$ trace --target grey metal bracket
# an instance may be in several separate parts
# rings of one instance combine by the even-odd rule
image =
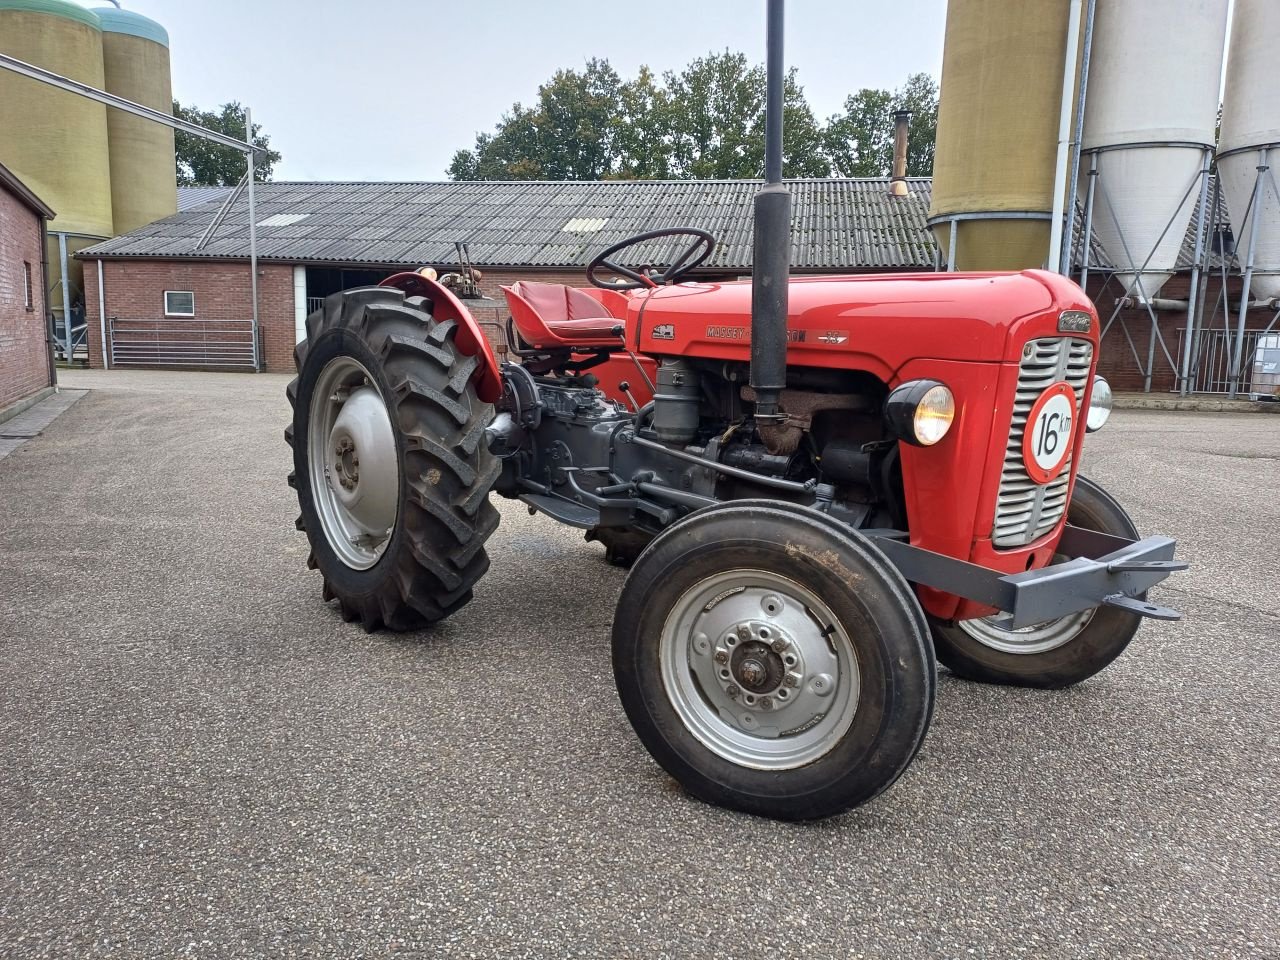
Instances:
[[[1173,609],[1153,604],[1141,599],[1126,596],[1122,594],[1115,594],[1104,598],[1102,602],[1105,605],[1129,611],[1143,617],[1168,621],[1175,621],[1181,619],[1181,614]]]

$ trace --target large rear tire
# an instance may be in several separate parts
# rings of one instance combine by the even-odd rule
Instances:
[[[910,588],[886,558],[855,532],[807,508],[767,501],[738,501],[699,510],[661,533],[636,561],[622,591],[613,627],[613,666],[620,697],[629,720],[651,755],[691,794],[707,802],[781,820],[803,820],[832,816],[870,800],[897,780],[917,753],[929,724],[934,696],[934,663],[924,616]]]
[[[980,682],[1050,689],[1064,688],[1090,678],[1113,662],[1126,648],[1138,630],[1142,617],[1115,607],[1104,606],[1016,630],[1001,628],[987,618],[955,622],[932,621],[931,626],[938,660],[958,676]],[[1124,508],[1098,484],[1078,475],[1066,518],[1072,525],[1133,540],[1141,537]]]
[[[383,626],[395,630],[416,629],[449,616],[472,598],[472,589],[490,565],[483,545],[500,520],[488,496],[500,467],[483,440],[494,409],[478,399],[472,379],[479,358],[462,354],[455,343],[456,324],[432,319],[428,300],[381,286],[334,294],[307,321],[307,337],[294,351],[299,376],[286,388],[294,419],[284,434],[293,451],[295,469],[288,481],[296,488],[301,514],[296,524],[310,540],[309,566],[321,570],[324,600],[337,600],[344,619],[359,621],[368,632]]]

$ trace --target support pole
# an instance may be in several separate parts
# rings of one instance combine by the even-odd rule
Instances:
[[[1206,227],[1209,212],[1206,207],[1212,155],[1212,149],[1206,146],[1202,159],[1201,186],[1198,201],[1198,219],[1187,304],[1187,323],[1180,369],[1178,373],[1178,392],[1181,397],[1188,396],[1191,374],[1192,342],[1195,328],[1196,306],[1199,295],[1201,264],[1203,256]]]
[[[109,348],[107,338],[107,330],[105,296],[105,287],[103,271],[103,261],[99,258],[96,262],[97,280],[100,320],[100,341],[102,353],[103,370],[110,369],[109,362]]]
[[[68,272],[68,258],[65,232],[58,232],[60,280],[63,320],[64,318],[63,344],[66,361],[69,365],[73,359],[73,341]]]
[[[1095,186],[1098,174],[1097,168],[1098,160],[1097,151],[1090,154],[1090,167],[1088,185],[1086,193],[1085,214],[1082,237],[1082,262],[1080,284],[1081,288],[1087,290],[1091,257],[1092,223],[1095,192]]]
[[[1063,244],[1063,232],[1067,186],[1068,163],[1070,151],[1071,125],[1081,26],[1081,8],[1085,0],[1072,0],[1069,13],[1067,45],[1064,55],[1064,68],[1055,169],[1049,252],[1047,262],[1048,269],[1057,269],[1061,261]]]
[[[1096,7],[1096,0],[1088,0],[1085,17],[1082,56],[1080,68],[1073,139],[1071,145],[1071,155],[1069,179],[1062,231],[1062,249],[1057,267],[1059,274],[1069,277],[1072,269],[1071,255],[1074,244],[1074,226],[1078,194],[1078,184],[1083,134],[1084,117],[1087,100],[1087,89]],[[1087,232],[1083,234],[1083,242],[1087,247],[1090,238]]]
[[[246,152],[247,175],[247,195],[249,224],[253,354],[255,371],[260,372],[263,367],[260,343],[257,252],[256,216],[254,183],[255,179],[255,160],[253,148]],[[253,141],[251,111],[246,105],[245,110],[246,140],[251,146]]]
[[[1261,210],[1262,192],[1265,175],[1269,168],[1268,160],[1269,152],[1268,147],[1260,147],[1257,170],[1252,198],[1250,202],[1249,213],[1250,221],[1246,265],[1244,273],[1238,320],[1228,375],[1228,400],[1237,397],[1241,371],[1244,336],[1249,306],[1252,277],[1255,264],[1255,250]]]

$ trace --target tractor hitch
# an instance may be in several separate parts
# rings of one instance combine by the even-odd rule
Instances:
[[[1173,560],[1176,541],[1159,535],[1134,541],[1069,525],[1065,525],[1057,553],[1070,559],[1025,573],[1007,574],[910,545],[901,530],[863,530],[909,581],[950,593],[993,607],[1002,612],[991,621],[1003,629],[1017,629],[1101,606],[1114,606],[1151,619],[1178,620],[1181,613],[1145,600],[1145,592],[1174,573],[1188,569],[1188,563]]]

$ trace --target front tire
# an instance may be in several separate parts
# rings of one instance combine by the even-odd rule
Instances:
[[[660,534],[633,565],[619,600],[613,628],[613,669],[624,711],[650,754],[691,794],[707,802],[781,820],[803,820],[832,816],[868,801],[890,786],[906,769],[922,743],[932,713],[935,666],[923,614],[910,588],[886,558],[855,532],[808,508],[768,501],[738,501],[699,510]]]
[[[480,358],[462,354],[455,342],[456,324],[431,318],[429,301],[379,286],[334,294],[307,321],[308,336],[294,351],[299,376],[286,388],[294,419],[284,434],[293,451],[295,469],[288,479],[296,489],[301,513],[296,524],[310,540],[309,566],[321,570],[324,600],[337,600],[344,619],[357,620],[367,629],[414,630],[449,616],[472,598],[472,588],[490,566],[483,544],[498,525],[498,514],[487,497],[500,468],[484,441],[484,429],[493,419],[493,407],[479,400],[471,377]]]
[[[1119,608],[1105,606],[1015,630],[1003,629],[987,618],[955,622],[933,621],[931,625],[938,660],[959,677],[980,682],[1049,689],[1063,688],[1086,680],[1112,663],[1127,647],[1141,624],[1142,617]],[[1124,508],[1099,485],[1078,475],[1066,519],[1072,525],[1133,540],[1141,538]]]

